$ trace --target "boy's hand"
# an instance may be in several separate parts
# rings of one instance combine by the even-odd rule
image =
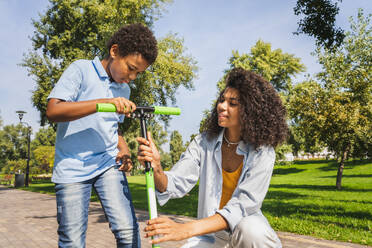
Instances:
[[[137,157],[141,164],[144,165],[145,160],[146,161],[150,162],[154,170],[161,170],[160,155],[157,149],[155,144],[152,139],[151,133],[149,131],[148,134],[148,140],[147,140],[142,137],[137,137],[137,139],[136,139],[139,144],[138,153]]]
[[[123,97],[116,97],[118,98],[114,98],[108,99],[110,104],[111,103],[114,104],[116,107],[117,113],[124,114],[128,117],[131,115],[129,114],[136,110],[136,105],[131,101]]]
[[[119,170],[126,172],[130,172],[133,167],[133,165],[130,156],[121,151],[119,151],[116,157],[116,163],[119,164],[121,160],[121,167],[120,165]]]

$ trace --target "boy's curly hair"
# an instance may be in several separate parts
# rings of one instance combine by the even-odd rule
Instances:
[[[246,143],[252,144],[256,149],[263,145],[270,145],[275,147],[286,139],[288,131],[286,120],[286,110],[278,94],[272,85],[260,76],[250,71],[245,70],[241,68],[234,68],[229,73],[226,80],[226,88],[221,92],[219,97],[222,97],[227,88],[235,88],[239,93],[240,112],[241,134],[241,139]],[[206,123],[206,132],[210,138],[218,135],[222,129],[218,124],[217,101]]]
[[[138,23],[124,26],[117,31],[108,41],[106,45],[109,51],[113,44],[117,44],[119,49],[120,56],[124,57],[130,54],[140,53],[149,64],[152,64],[155,60],[158,54],[157,46],[157,42],[152,32],[149,28],[144,26],[143,24]]]

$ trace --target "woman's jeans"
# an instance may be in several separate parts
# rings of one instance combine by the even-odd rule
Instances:
[[[118,170],[118,165],[109,169],[100,175],[92,179],[83,182],[60,184],[55,185],[57,204],[57,215],[59,240],[58,244],[60,248],[81,248],[85,247],[85,243],[88,218],[88,213],[92,187],[94,188],[99,197],[102,206],[110,227],[116,239],[118,248],[135,248],[140,247],[140,239],[139,228],[135,214],[129,189],[126,177],[124,172]]]

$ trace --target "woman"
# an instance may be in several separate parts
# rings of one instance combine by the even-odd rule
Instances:
[[[196,247],[200,248],[209,247],[282,247],[279,239],[260,210],[263,201],[268,189],[275,160],[275,154],[274,147],[286,139],[287,127],[285,118],[286,112],[279,96],[271,84],[258,75],[240,68],[235,68],[229,73],[226,82],[226,88],[222,91],[207,123],[206,131],[196,137],[190,144],[179,160],[168,173],[163,171],[160,162],[160,156],[150,136],[148,141],[142,138],[138,138],[139,148],[138,158],[140,162],[150,161],[154,170],[154,176],[159,204],[164,205],[169,199],[182,197],[192,189],[199,180],[198,216],[197,220],[182,224],[163,217],[149,220],[145,229],[147,237],[160,234],[159,238],[152,240],[153,243],[190,238],[183,248]]]

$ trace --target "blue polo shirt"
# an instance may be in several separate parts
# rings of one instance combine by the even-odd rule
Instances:
[[[98,175],[116,164],[115,159],[118,152],[117,146],[118,142],[118,122],[124,122],[124,116],[116,113],[103,113],[99,112],[73,121],[65,122],[61,122],[57,124],[57,132],[55,148],[55,157],[52,180],[55,183],[69,183],[85,181]],[[74,102],[105,98],[122,97],[129,99],[130,91],[128,84],[110,82],[109,78],[98,57],[93,60],[79,60],[74,62],[66,69],[48,97],[48,99],[55,98],[70,102]]]

